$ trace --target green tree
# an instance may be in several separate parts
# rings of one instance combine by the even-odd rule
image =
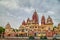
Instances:
[[[53,28],[53,32],[55,29],[56,28],[57,28],[55,25]]]
[[[0,38],[2,35],[1,34],[5,35],[4,34],[5,30],[1,25],[0,27]]]
[[[34,40],[35,39],[34,36],[29,36],[29,40]]]
[[[42,36],[41,35],[40,40],[48,40],[46,36]]]

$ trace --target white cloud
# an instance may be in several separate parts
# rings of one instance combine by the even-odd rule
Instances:
[[[1,16],[0,16],[0,25],[5,25],[7,22],[10,22],[11,23],[12,27],[17,28],[18,26],[20,26],[21,22],[24,20],[26,20],[27,19],[27,17],[30,17],[32,12],[33,13],[35,11],[36,8],[39,13],[38,13],[38,16],[39,16],[39,23],[40,23],[41,18],[43,14],[46,18],[49,14],[50,16],[55,16],[56,15],[56,17],[52,17],[57,19],[57,21],[54,21],[54,23],[56,23],[56,24],[59,22],[60,22],[60,21],[58,21],[58,19],[56,17],[58,17],[59,18],[60,16],[59,15],[60,13],[59,13],[59,6],[60,4],[57,3],[57,0],[54,1],[54,0],[45,0],[44,2],[43,0],[2,0],[0,1],[0,6],[1,6],[1,8],[0,9],[1,11],[0,12],[2,11],[3,12],[3,14],[1,13]],[[15,9],[15,10],[9,10],[9,9]],[[30,14],[25,14],[25,13],[30,13]],[[6,10],[6,8],[10,8]],[[2,7],[2,6],[5,6],[5,7]],[[2,8],[3,10],[1,10]],[[8,13],[7,11],[9,11]],[[45,2],[45,1],[47,1]],[[45,12],[45,11],[47,11]],[[56,13],[58,13],[56,14]],[[1,5],[2,5],[2,6]],[[6,8],[5,8],[6,7]],[[4,9],[5,8],[5,9]],[[6,13],[7,12],[7,13]],[[5,13],[6,13],[6,14]],[[24,14],[24,15],[23,15]],[[22,16],[22,17],[21,16]],[[55,20],[55,19],[54,20]]]
[[[52,11],[48,11],[48,13],[52,14],[56,14]]]
[[[10,9],[15,9],[19,7],[17,3],[15,2],[17,1],[11,0],[4,0],[6,1],[3,0],[1,2],[0,0],[0,4],[1,4]]]
[[[22,7],[23,8],[19,8],[29,13],[30,13],[35,9],[31,7],[32,8]]]
[[[20,20],[22,20],[22,17],[18,16],[17,18]]]
[[[16,16],[7,11],[7,16],[12,17],[16,17]]]
[[[35,9],[31,8],[25,8],[25,11],[30,13],[30,12]]]

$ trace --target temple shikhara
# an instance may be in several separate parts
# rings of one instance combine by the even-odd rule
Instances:
[[[27,18],[26,22],[24,19],[18,30],[16,29],[11,28],[11,25],[8,23],[5,28],[5,36],[8,37],[21,36],[26,37],[27,36],[31,36],[31,35],[39,37],[37,36],[44,36],[51,37],[56,34],[60,34],[60,22],[57,27],[54,27],[54,24],[52,19],[49,15],[48,18],[45,18],[44,14],[43,16],[42,14],[41,20],[41,24],[39,24],[39,18],[37,13],[35,9],[35,11],[32,16],[32,19],[28,18]]]

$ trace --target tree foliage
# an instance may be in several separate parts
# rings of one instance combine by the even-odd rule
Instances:
[[[0,34],[3,34],[1,33],[5,31],[5,30],[1,25],[0,28]]]

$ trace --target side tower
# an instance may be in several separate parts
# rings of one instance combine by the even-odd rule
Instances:
[[[53,26],[53,22],[51,17],[49,15],[47,19],[47,24],[52,24]]]
[[[49,16],[48,16],[46,24],[48,30],[53,30],[53,21],[51,17]]]
[[[11,27],[11,26],[8,22],[5,27],[5,29],[10,29]]]
[[[41,25],[45,25],[45,16],[43,15],[41,19]]]
[[[26,25],[25,20],[23,20],[22,25]]]

